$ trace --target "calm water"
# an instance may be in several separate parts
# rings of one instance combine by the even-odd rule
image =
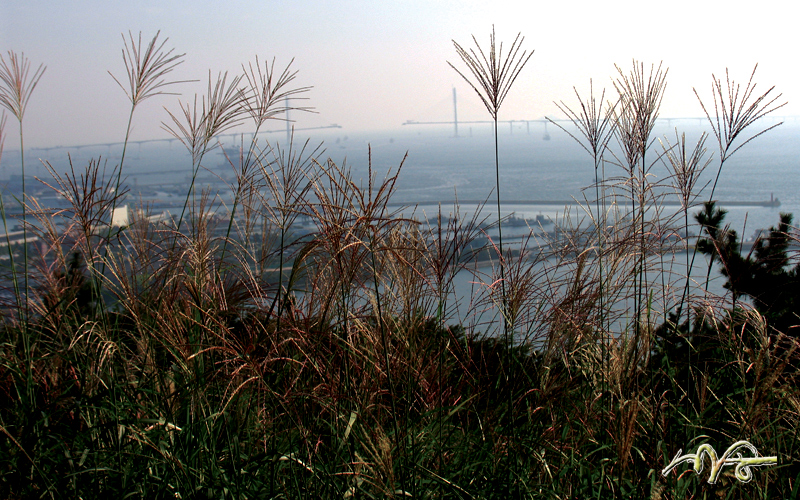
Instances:
[[[389,132],[350,134],[341,130],[313,131],[309,138],[314,145],[322,141],[326,156],[351,167],[355,177],[367,180],[368,146],[372,148],[373,171],[379,176],[399,166],[407,152],[393,201],[412,205],[422,204],[426,212],[431,212],[439,201],[489,199],[482,213],[493,216],[495,179],[494,151],[490,126],[481,124],[468,127],[462,123],[458,139],[449,127],[416,125]],[[500,188],[505,214],[513,212],[526,217],[538,215],[563,216],[563,207],[548,205],[511,205],[514,200],[593,200],[594,169],[589,155],[563,132],[552,125],[518,123],[512,127],[507,124],[500,126]],[[721,174],[715,196],[718,200],[762,201],[774,196],[781,200],[781,208],[730,207],[727,221],[741,234],[749,237],[755,229],[777,224],[779,211],[800,213],[800,122],[791,119],[783,125],[750,143],[727,162]],[[152,191],[164,186],[187,187],[191,162],[184,148],[176,141],[130,145],[124,173],[133,195],[141,190]],[[39,159],[49,161],[56,170],[62,172],[68,169],[67,152],[78,172],[92,158],[102,157],[110,170],[119,160],[121,146],[30,150],[27,156],[28,186],[48,191],[30,177],[49,177]],[[676,128],[686,133],[689,144],[708,128],[701,120],[659,120],[653,136],[656,140],[650,156],[653,160],[661,150],[658,140],[666,136],[674,142]],[[221,180],[233,181],[232,171],[221,149],[217,149],[206,157],[203,165],[211,171],[202,173],[203,181],[224,190]],[[19,172],[18,152],[6,149],[0,169],[0,183]],[[718,168],[718,152],[709,138],[708,154],[714,156],[699,185],[713,180]],[[650,182],[669,182],[667,168],[659,161],[650,170]],[[609,163],[604,166],[605,177],[610,180],[623,174],[621,167]],[[236,155],[241,138],[223,137],[229,152]],[[285,143],[285,134],[263,135],[272,142]],[[710,186],[700,193],[699,200],[706,199],[710,192]]]
[[[493,137],[490,125],[461,125],[459,137],[453,137],[453,128],[418,125],[405,127],[392,132],[350,133],[341,130],[315,131],[309,137],[312,148],[323,141],[324,157],[349,166],[356,179],[363,179],[365,187],[368,173],[368,151],[371,146],[373,171],[379,178],[403,164],[393,201],[408,206],[402,210],[405,215],[434,216],[439,202],[456,200],[489,200],[480,213],[491,220],[495,218],[495,181]],[[503,213],[529,218],[540,214],[555,219],[586,217],[585,210],[573,205],[566,213],[563,205],[513,203],[520,200],[579,200],[593,209],[595,171],[590,156],[562,131],[552,125],[518,123],[513,126],[502,125],[500,129],[500,189],[504,202]],[[755,202],[777,197],[783,204],[778,208],[750,206],[730,207],[727,222],[747,239],[756,229],[776,225],[780,211],[800,214],[800,121],[791,120],[751,143],[726,162],[714,197],[722,201]],[[129,146],[124,175],[133,195],[181,207],[189,184],[191,163],[188,154],[177,141],[136,144]],[[32,176],[48,179],[49,175],[40,159],[49,162],[56,171],[65,172],[69,167],[67,152],[77,172],[81,171],[91,158],[100,157],[107,162],[109,172],[119,161],[121,146],[114,145],[29,151],[27,155],[28,188],[45,197],[53,194]],[[650,158],[655,159],[662,149],[657,139],[675,141],[675,128],[686,133],[690,146],[708,126],[701,120],[661,120],[656,126]],[[224,181],[233,182],[233,170],[221,148],[206,156],[200,184],[225,193]],[[455,297],[459,297],[464,311],[480,280],[463,271],[457,278]],[[19,170],[18,151],[6,150],[0,170],[0,182],[7,183]],[[713,157],[700,182],[700,186],[712,181],[717,172],[719,154],[710,138],[707,142],[708,155]],[[668,168],[658,160],[650,169],[650,183],[665,183],[664,192],[670,192]],[[229,154],[237,155],[242,136],[228,137],[222,139]],[[601,173],[608,179],[620,177],[624,170],[608,162]],[[274,134],[262,137],[271,142],[286,143],[285,134]],[[675,262],[675,276],[686,275],[682,257]],[[468,202],[461,202],[461,212],[469,215],[476,207]],[[508,228],[503,235],[509,238],[524,231]],[[699,195],[699,200],[707,199],[711,190],[709,186]],[[722,282],[717,279],[711,290],[722,291]],[[452,204],[441,206],[445,216],[452,211]],[[705,269],[705,259],[698,259],[698,269]],[[3,193],[6,201],[10,199],[8,183]],[[666,212],[676,213],[680,208],[671,205]],[[306,140],[298,133],[297,143]]]

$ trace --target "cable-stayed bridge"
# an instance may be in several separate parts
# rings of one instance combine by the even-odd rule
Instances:
[[[408,120],[401,124],[404,126],[425,125],[449,125],[453,126],[453,133],[454,137],[459,137],[459,133],[458,129],[459,125],[472,124],[493,124],[494,120],[458,120],[458,114],[457,93],[455,88],[452,89],[452,98],[453,120],[422,121]],[[527,133],[530,134],[530,123],[541,123],[545,126],[543,140],[549,140],[550,136],[547,130],[548,123],[567,124],[572,124],[571,120],[567,118],[538,118],[534,119],[498,120],[498,123],[508,124],[513,134],[514,124],[525,124]],[[708,122],[708,118],[704,117],[672,117],[658,118],[657,122],[666,122],[669,127],[673,121],[696,121],[698,125]],[[798,117],[771,117],[776,120],[783,121],[790,119],[795,122]]]
[[[33,151],[47,151],[63,149],[70,149],[79,150],[84,148],[121,146],[126,143],[122,141],[115,142],[93,143],[76,145],[64,146],[37,147],[29,148]],[[141,145],[149,143],[171,143],[174,141],[180,141],[180,139],[173,137],[166,137],[157,139],[133,140],[128,141],[129,145]],[[250,136],[254,135],[252,131],[240,131],[238,132],[231,132],[214,136],[215,139],[221,139],[227,137],[238,137],[243,135]],[[312,127],[295,128],[294,131],[306,131],[313,130],[343,128],[339,125],[335,124]],[[259,130],[258,135],[287,132],[287,143],[292,132],[283,129],[277,129],[273,130]]]

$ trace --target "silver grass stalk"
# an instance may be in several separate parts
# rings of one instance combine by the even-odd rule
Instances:
[[[25,311],[28,307],[28,295],[29,281],[28,264],[27,223],[24,147],[23,120],[31,95],[47,68],[40,64],[33,74],[30,73],[30,60],[25,57],[24,53],[18,54],[9,50],[7,62],[0,54],[0,105],[8,110],[17,118],[19,125],[21,169],[22,179],[22,199],[23,237],[24,283]]]
[[[505,274],[504,270],[501,216],[501,200],[499,176],[499,159],[497,129],[498,114],[501,106],[516,79],[525,65],[533,54],[521,49],[524,39],[520,32],[512,43],[504,58],[502,42],[497,48],[494,26],[493,25],[489,46],[488,57],[474,35],[473,40],[477,48],[477,53],[474,48],[467,50],[453,40],[457,54],[466,65],[475,82],[448,61],[448,63],[476,92],[494,121],[496,182],[500,260],[501,272],[501,283],[503,294],[503,302],[504,334],[508,343],[509,324],[506,317],[505,304]]]

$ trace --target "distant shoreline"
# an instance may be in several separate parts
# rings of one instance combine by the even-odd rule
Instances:
[[[494,197],[486,200],[467,199],[461,200],[421,201],[405,202],[391,201],[386,205],[393,206],[442,205],[478,205],[493,201]],[[514,205],[535,205],[558,206],[579,205],[580,201],[574,199],[572,200],[502,200],[503,206]],[[781,202],[777,197],[771,200],[759,201],[733,201],[715,200],[719,206],[758,207],[776,208],[781,206]],[[682,204],[677,200],[664,200],[659,203],[669,206],[679,206]],[[701,206],[703,203],[696,203],[691,207]],[[589,203],[594,203],[591,199]]]

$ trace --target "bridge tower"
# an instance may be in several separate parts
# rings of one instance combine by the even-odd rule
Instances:
[[[453,87],[453,101],[454,123],[454,137],[459,137],[458,133],[458,129],[457,106],[457,100],[456,89],[457,88]]]

